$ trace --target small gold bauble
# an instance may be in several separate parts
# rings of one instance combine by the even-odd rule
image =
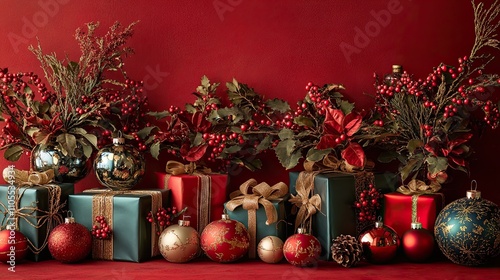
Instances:
[[[198,255],[200,247],[200,242],[198,233],[194,228],[182,225],[173,225],[165,229],[159,237],[159,246],[160,252],[165,259],[170,262],[181,263],[190,261]]]
[[[281,261],[283,257],[283,241],[279,237],[275,236],[266,236],[259,242],[257,251],[259,256],[261,260],[267,263],[277,263]]]

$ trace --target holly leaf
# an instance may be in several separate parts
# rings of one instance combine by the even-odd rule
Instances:
[[[314,127],[314,123],[312,119],[304,116],[299,116],[294,118],[294,123],[300,125],[300,126],[311,127],[309,128]]]
[[[389,150],[382,153],[378,156],[377,160],[382,163],[389,163],[398,158],[399,157],[399,153],[393,150]]]
[[[203,77],[202,75],[201,81],[201,85],[206,88],[208,88],[210,86],[210,82],[209,78],[205,75]]]
[[[302,155],[301,154],[300,150],[294,152],[295,142],[294,140],[288,139],[287,140],[281,141],[275,148],[275,152],[278,159],[282,166],[288,169],[295,167],[298,163],[298,162]]]
[[[156,126],[153,126],[149,127],[145,127],[136,133],[142,139],[144,139],[149,136],[154,129],[158,129],[157,128]]]
[[[445,157],[427,157],[426,162],[428,165],[428,170],[431,175],[434,175],[440,172],[441,171],[446,171],[446,170],[448,166],[448,159]]]
[[[232,154],[239,152],[241,150],[241,146],[235,145],[233,146],[225,147],[223,151],[223,153]]]
[[[193,114],[197,112],[196,108],[192,105],[190,104],[186,104],[185,107],[186,111],[189,113]]]
[[[400,172],[402,180],[403,181],[405,181],[411,173],[412,173],[416,170],[420,169],[421,166],[423,162],[423,157],[419,154],[418,156],[411,158],[401,170]]]
[[[193,141],[193,146],[199,146],[203,141],[203,137],[202,133],[198,132],[197,133]]]
[[[345,100],[341,100],[343,101],[340,101],[339,106],[343,113],[346,115],[350,113],[351,113],[354,108],[354,103],[351,103]]]
[[[366,157],[363,148],[359,144],[354,142],[350,142],[349,144],[341,153],[342,158],[346,160],[347,163],[353,166],[360,167],[364,167]]]
[[[171,115],[169,112],[165,110],[166,111],[156,112],[147,112],[147,116],[148,115],[155,117],[158,120]]]
[[[284,113],[290,110],[291,109],[288,103],[285,101],[276,98],[271,100],[266,101],[266,105],[272,109],[273,111],[277,111],[281,113]]]
[[[256,151],[259,153],[267,149],[271,146],[272,143],[271,138],[273,138],[269,135],[267,135],[259,144],[256,148]]]
[[[84,143],[86,142],[82,140],[84,139],[77,139],[77,141],[81,144],[83,151],[84,155],[88,158],[90,158],[92,154],[93,150],[92,146],[88,145],[88,143]]]
[[[6,149],[6,150],[4,153],[4,157],[6,160],[14,162],[15,161],[19,160],[19,159],[23,153],[23,148],[19,145],[13,145]]]
[[[320,150],[313,148],[312,148],[307,152],[306,159],[306,160],[310,161],[315,162],[321,161],[324,157],[333,151],[333,149],[326,149]]]
[[[278,136],[280,139],[281,140],[293,139],[294,135],[294,133],[291,129],[285,128],[278,133]]]
[[[420,148],[424,146],[424,144],[422,140],[418,139],[412,139],[408,141],[407,148],[410,153],[413,154],[417,148]]]
[[[156,142],[152,144],[150,148],[150,152],[153,157],[158,160],[159,155],[160,151],[160,142]]]

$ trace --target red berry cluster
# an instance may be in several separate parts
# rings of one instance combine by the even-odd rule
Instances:
[[[107,239],[111,238],[112,232],[111,228],[108,225],[105,218],[102,216],[96,216],[95,221],[99,224],[97,225],[93,225],[92,228],[91,233],[94,238],[99,239]]]
[[[185,212],[186,209],[181,210],[183,211],[178,211],[176,207],[174,205],[173,207],[163,208],[163,207],[158,209],[156,213],[154,214],[150,211],[147,216],[146,218],[148,222],[157,224],[156,225],[157,231],[157,235],[160,235],[166,227],[170,226],[170,225],[174,224],[175,219],[180,215]]]
[[[355,207],[358,211],[358,219],[360,222],[367,221],[375,221],[377,216],[376,210],[381,206],[379,201],[382,197],[382,194],[377,190],[373,184],[369,184],[367,189],[363,190],[359,195],[359,198],[357,202],[355,202]]]

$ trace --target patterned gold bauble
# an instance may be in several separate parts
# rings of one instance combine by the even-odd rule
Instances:
[[[259,243],[257,249],[258,254],[261,260],[267,263],[271,263],[271,264],[280,262],[283,258],[283,241],[279,237],[275,236],[267,236],[262,239]]]
[[[446,206],[439,214],[435,223],[434,234],[438,245],[445,256],[453,262],[457,264],[469,266],[475,266],[485,264],[491,261],[500,254],[500,208],[492,202],[481,198],[480,192],[474,190],[467,192],[467,197],[455,201]]]
[[[173,225],[166,228],[159,237],[159,248],[160,252],[165,259],[170,262],[179,263],[187,262],[193,259],[198,255],[200,248],[200,241],[198,233],[195,229],[189,226],[189,221],[180,219],[178,225]]]
[[[228,215],[224,214],[220,220],[214,221],[207,225],[200,236],[201,247],[205,253],[211,260],[222,263],[226,263],[235,261],[241,258],[247,254],[250,240],[248,232],[243,224],[237,221],[229,219]]]

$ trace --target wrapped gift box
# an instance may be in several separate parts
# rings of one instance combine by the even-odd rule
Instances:
[[[167,205],[169,196],[169,190],[141,190],[137,191],[114,192],[117,194],[112,195],[112,229],[112,260],[136,262],[142,262],[149,259],[153,256],[159,254],[152,251],[153,240],[159,237],[152,228],[152,224],[148,222],[146,218],[149,212],[153,210],[153,215],[158,210],[153,205],[153,199],[152,195],[147,193],[154,192],[161,193],[161,202],[162,206]],[[69,196],[69,210],[71,210],[77,222],[91,230],[95,222],[93,207],[95,213],[94,196],[103,194],[105,192],[94,192],[92,189],[81,193]],[[93,251],[93,257],[99,259],[109,259],[99,255],[97,257]]]
[[[36,254],[31,249],[27,257],[31,260],[36,261],[48,260],[52,258],[47,246],[44,246],[48,237],[48,219],[44,218],[54,205],[50,204],[51,196],[56,193],[52,188],[60,187],[60,194],[59,205],[65,205],[58,210],[62,218],[66,217],[63,213],[67,208],[67,204],[68,196],[74,193],[74,185],[69,183],[54,185],[42,185],[30,187],[19,187],[19,195],[22,195],[17,206],[22,213],[29,214],[24,217],[18,219],[19,225],[19,229],[29,240],[35,249],[45,248]],[[0,188],[0,202],[8,208],[8,198],[9,186],[3,184]],[[5,210],[0,205],[0,220],[2,228],[7,226],[7,218],[4,214]],[[57,225],[52,224],[52,228]]]
[[[333,239],[342,234],[356,237],[359,233],[357,227],[357,218],[354,204],[356,200],[355,179],[354,175],[342,173],[321,173],[314,177],[314,194],[319,194],[321,198],[321,213],[316,213],[312,219],[312,234],[317,237],[322,247],[321,260],[332,260],[331,251],[331,245]],[[393,192],[396,188],[398,177],[391,173],[385,173],[383,174],[375,174],[374,182],[376,188],[382,193]],[[290,172],[290,193],[296,194],[295,187],[299,172]]]
[[[266,226],[267,215],[266,217],[265,209],[260,205],[256,212],[256,237],[255,244],[258,244],[264,237],[269,236],[277,236],[284,242],[287,237],[287,231],[286,222],[279,222],[286,219],[286,214],[287,212],[285,203],[288,199],[288,195],[278,200],[270,200],[277,212],[277,222]],[[249,228],[249,223],[248,219],[249,211],[245,210],[241,206],[231,211],[226,208],[226,203],[224,205],[226,212],[229,216],[230,219],[236,220],[244,224],[247,229]],[[257,257],[256,248],[253,248],[254,252],[248,255],[252,258]]]
[[[159,186],[171,190],[171,205],[177,207],[177,209],[183,209],[188,207],[184,215],[190,216],[191,226],[196,229],[200,234],[205,226],[212,221],[221,219],[227,197],[226,191],[227,187],[227,175],[221,174],[215,174],[205,175],[203,180],[202,177],[194,175],[169,175],[165,173],[156,173]],[[209,182],[203,181],[207,178]]]
[[[393,192],[384,195],[384,211],[383,220],[384,224],[393,228],[397,233],[400,238],[405,232],[411,228],[412,218],[412,195],[407,195],[397,192]],[[442,193],[420,195],[417,199],[416,217],[418,222],[422,223],[422,227],[434,233],[434,224],[437,216],[444,206],[444,197]]]

